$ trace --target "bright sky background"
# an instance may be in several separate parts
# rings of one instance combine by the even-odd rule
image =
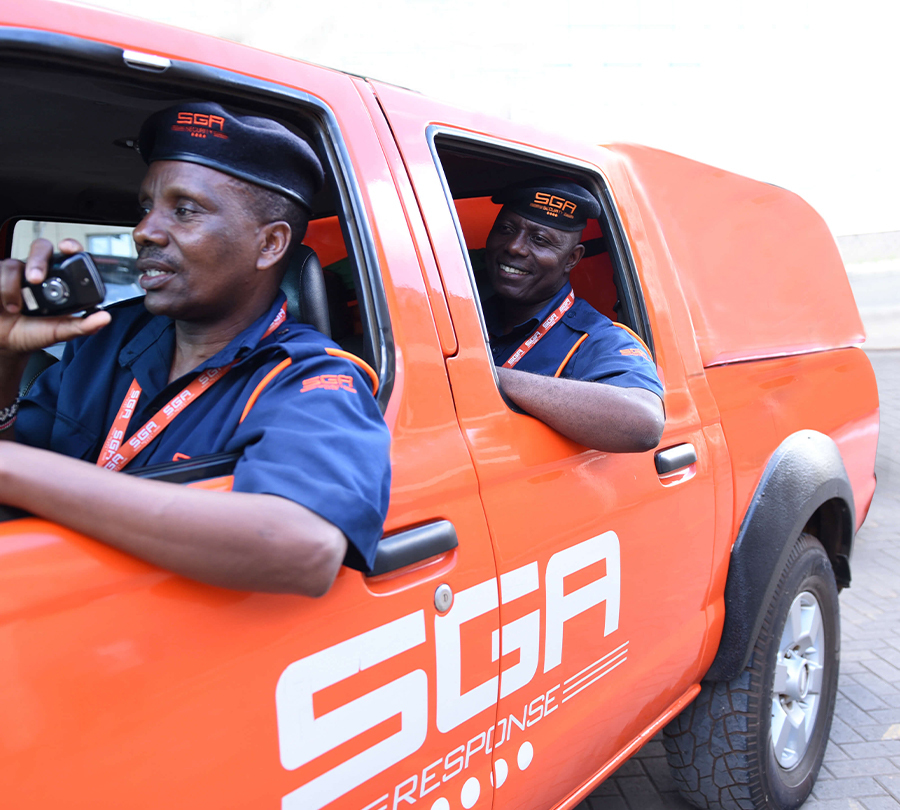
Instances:
[[[452,103],[559,131],[594,142],[632,141],[664,149],[797,191],[823,215],[835,235],[900,230],[900,93],[900,4],[884,0],[758,0],[750,4],[710,0],[439,0],[194,0],[92,0],[94,4],[231,39],[263,49],[400,84]]]

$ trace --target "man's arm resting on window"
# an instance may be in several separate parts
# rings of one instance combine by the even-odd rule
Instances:
[[[588,447],[609,452],[644,452],[657,446],[661,438],[665,420],[662,402],[655,393],[641,388],[623,388],[600,383],[549,377],[500,367],[496,370],[504,393],[520,407],[567,437]]]
[[[321,596],[328,590],[338,572],[347,549],[347,539],[337,527],[301,505],[274,495],[234,492],[212,492],[110,472],[83,461],[5,441],[0,446],[0,500],[94,538],[155,565],[202,582],[232,589]]]

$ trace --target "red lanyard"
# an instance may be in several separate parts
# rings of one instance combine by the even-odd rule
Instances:
[[[564,313],[570,308],[574,301],[575,297],[574,291],[570,291],[569,295],[565,299],[543,322],[534,333],[527,338],[503,365],[504,368],[512,368],[535,346],[556,323],[560,321]]]
[[[237,360],[224,366],[206,371],[196,377],[192,382],[165,405],[150,419],[123,445],[122,441],[134,412],[142,390],[136,379],[132,382],[105,441],[96,465],[114,471],[120,471],[159,434],[173,421],[176,416],[226,374]],[[267,338],[286,318],[286,305],[282,305],[274,320],[260,340]]]

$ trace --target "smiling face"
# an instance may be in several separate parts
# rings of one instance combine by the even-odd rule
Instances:
[[[523,322],[538,312],[567,282],[572,269],[582,257],[585,248],[579,244],[580,232],[567,232],[533,222],[504,208],[497,217],[486,243],[486,260],[490,281],[503,302],[508,326]]]
[[[137,268],[141,273],[140,282],[146,293],[145,306],[152,313],[189,323],[244,326],[256,319],[271,302],[278,284],[277,274],[260,272],[269,269],[270,227],[262,224],[247,209],[237,181],[223,173],[197,164],[178,161],[159,161],[151,164],[142,184],[139,199],[144,215],[133,234],[138,250]]]

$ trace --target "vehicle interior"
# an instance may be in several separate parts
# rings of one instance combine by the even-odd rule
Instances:
[[[572,272],[570,280],[576,294],[612,320],[624,324],[636,332],[652,348],[652,341],[641,294],[621,242],[617,239],[612,209],[604,188],[598,179],[570,167],[550,164],[475,143],[445,138],[435,138],[436,152],[455,206],[462,241],[468,251],[473,273],[473,282],[482,299],[493,294],[477,272],[478,252],[482,249],[501,206],[491,201],[491,196],[506,185],[539,176],[550,175],[566,177],[593,191],[600,201],[603,212],[601,220],[591,219],[581,236],[586,254]]]
[[[364,359],[379,375],[379,405],[385,409],[391,389],[393,358],[387,311],[363,218],[349,208],[360,204],[342,166],[341,148],[326,109],[237,86],[227,75],[211,82],[209,69],[184,66],[161,73],[124,64],[121,49],[37,32],[27,32],[32,42],[0,42],[0,87],[5,111],[0,120],[0,249],[4,258],[42,232],[56,236],[93,234],[95,246],[113,245],[114,255],[99,255],[97,263],[107,285],[116,290],[115,300],[141,293],[133,266],[134,249],[120,250],[121,242],[130,243],[129,230],[140,220],[136,194],[146,168],[135,146],[142,122],[153,112],[174,103],[201,100],[217,101],[236,111],[275,118],[309,141],[320,157],[326,172],[326,186],[317,194],[303,248],[296,251],[283,284],[291,314],[330,335],[343,348]],[[173,481],[227,474],[227,462],[191,472],[164,470],[159,475]],[[24,382],[28,383],[56,358],[44,355],[34,363]],[[140,473],[153,476],[151,467]]]
[[[136,192],[146,168],[134,145],[142,122],[151,112],[179,101],[197,100],[197,96],[84,73],[60,72],[24,65],[4,65],[0,77],[5,109],[16,113],[3,115],[0,127],[3,149],[0,155],[0,178],[4,191],[0,205],[0,231],[5,255],[9,255],[14,225],[18,219],[133,226],[138,218]],[[317,326],[330,332],[350,350],[366,351],[354,277],[335,202],[334,178],[330,176],[327,186],[317,196],[309,230],[304,242],[317,253],[321,265],[336,265],[337,272],[327,271],[325,276],[329,294],[329,317],[297,311],[305,321],[315,317]],[[283,122],[315,144],[318,135],[310,122],[305,131],[301,121]],[[298,260],[298,265],[309,263],[308,254]],[[246,107],[242,111],[252,113],[257,111]]]
[[[128,64],[119,48],[29,31],[26,40],[0,41],[0,85],[5,111],[0,118],[0,251],[7,258],[14,245],[52,225],[56,235],[91,234],[106,252],[98,263],[108,285],[117,287],[120,298],[139,292],[132,260],[119,249],[138,220],[137,192],[146,167],[134,145],[142,123],[150,113],[181,101],[212,100],[236,111],[273,117],[307,139],[318,153],[326,172],[326,185],[315,199],[308,232],[283,285],[293,315],[319,328],[375,369],[379,379],[378,401],[383,411],[389,399],[393,374],[393,346],[380,275],[362,207],[344,162],[339,133],[329,111],[309,98],[287,98],[266,87],[259,89],[226,73],[180,63],[162,72]],[[610,206],[601,181],[583,173],[467,142],[444,138],[435,145],[455,205],[465,247],[471,250],[482,248],[499,207],[489,201],[492,193],[508,183],[540,174],[565,174],[595,190],[605,209],[604,223],[591,222],[585,234],[586,256],[572,274],[574,290],[603,313],[632,327],[653,349],[641,296],[621,243],[616,242]],[[43,357],[28,376],[28,382],[55,358]]]

